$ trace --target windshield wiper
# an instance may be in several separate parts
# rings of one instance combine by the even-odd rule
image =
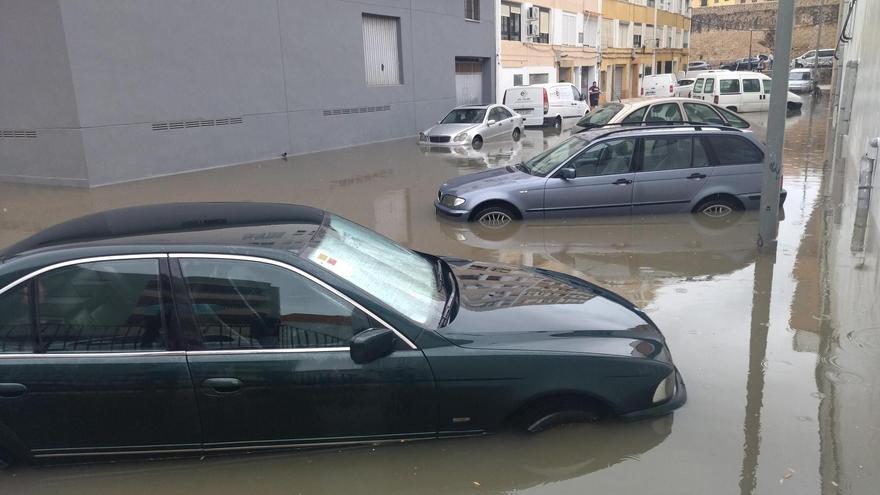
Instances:
[[[516,169],[528,174],[532,175],[531,169],[526,166],[522,161],[514,166]]]

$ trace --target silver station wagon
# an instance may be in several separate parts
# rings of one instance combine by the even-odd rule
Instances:
[[[604,127],[577,134],[521,164],[452,178],[441,186],[434,204],[438,214],[460,220],[475,221],[488,226],[501,226],[517,219],[552,218],[591,215],[615,215],[693,212],[712,217],[724,217],[738,210],[757,208],[760,202],[764,153],[764,147],[751,133],[724,126],[662,126],[654,127]]]

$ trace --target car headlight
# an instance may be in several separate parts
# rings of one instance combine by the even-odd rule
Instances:
[[[453,139],[454,142],[462,142],[466,141],[468,136],[466,132],[462,132],[455,136]]]
[[[465,199],[449,194],[445,194],[441,199],[441,204],[448,207],[457,207],[463,205],[466,201]]]
[[[418,136],[419,141],[427,141],[427,136],[422,132],[420,132]]]
[[[675,377],[675,371],[674,371],[658,385],[653,395],[652,402],[656,404],[667,400],[674,395],[676,386]]]

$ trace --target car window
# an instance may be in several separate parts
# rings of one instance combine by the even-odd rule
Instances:
[[[681,112],[677,103],[666,103],[651,106],[647,113],[646,122],[669,122],[682,121]]]
[[[729,110],[722,107],[716,106],[712,108],[721,113],[723,117],[727,120],[728,125],[742,129],[746,129],[750,127],[750,124],[735,113]]]
[[[489,113],[488,120],[495,120],[496,122],[504,119],[503,115],[501,112],[499,107],[494,107]]]
[[[157,351],[166,349],[165,301],[159,281],[158,259],[93,262],[75,265],[51,271],[37,278],[38,345],[41,351],[48,353],[61,352]]]
[[[711,164],[705,145],[701,138],[693,138],[692,165],[693,168],[706,167],[710,166]]]
[[[710,79],[706,79],[703,89],[703,93],[705,94],[706,93],[710,94],[713,92],[714,86],[714,80],[715,79],[711,78]]]
[[[740,94],[740,83],[738,79],[721,79],[719,82],[719,89],[721,94]]]
[[[641,123],[643,120],[646,113],[648,109],[648,105],[638,109],[634,111],[625,117],[621,122],[626,124],[631,123]]]
[[[661,137],[657,137],[643,138],[644,150],[643,161],[641,171],[646,172],[670,170],[686,168],[690,168],[691,164],[692,144],[692,138],[680,136],[665,136]]]
[[[743,92],[750,93],[760,93],[761,89],[760,88],[760,84],[758,79],[742,79]]]
[[[713,108],[705,104],[691,103],[682,103],[687,114],[687,120],[693,122],[712,124],[724,124],[723,120]]]
[[[698,93],[702,92],[705,79],[700,78],[695,81],[694,86],[692,90],[692,93]]]
[[[203,349],[286,349],[347,347],[351,338],[357,333],[375,325],[366,314],[307,278],[286,269],[257,262],[226,260],[181,259],[180,264],[192,301],[192,307]]]
[[[32,283],[24,283],[0,295],[0,353],[21,353],[33,351],[32,314],[29,293]]]
[[[768,79],[763,79],[762,81],[763,89],[765,94],[771,94],[772,84],[772,80]]]
[[[581,100],[581,93],[576,87],[572,86],[570,87],[573,94],[574,99],[577,100]]]
[[[502,120],[507,119],[512,117],[512,115],[509,111],[502,107],[496,107],[496,109],[498,113],[498,120]]]
[[[827,50],[820,50],[819,52],[819,56],[822,57],[833,57],[835,50],[829,49],[825,49]]]
[[[600,107],[596,110],[591,112],[577,122],[577,125],[583,127],[595,127],[605,125],[625,107],[621,104],[617,103],[611,103],[605,106]]]
[[[486,114],[486,109],[470,108],[465,108],[463,109],[454,109],[440,122],[443,124],[482,123]]]
[[[573,100],[573,92],[572,94],[573,87],[569,85],[558,86],[556,89],[555,87],[555,92],[558,98],[562,100]]]
[[[626,173],[630,171],[632,155],[635,148],[635,139],[617,139],[598,143],[583,152],[566,165],[575,168],[577,177],[591,177]]]
[[[587,146],[589,142],[578,137],[572,137],[567,140],[557,145],[546,150],[523,164],[532,174],[539,176],[545,176],[551,172],[564,162]]]
[[[713,149],[719,165],[725,165],[748,164],[759,163],[763,161],[763,153],[748,140],[734,136],[722,136],[716,135],[706,137]]]

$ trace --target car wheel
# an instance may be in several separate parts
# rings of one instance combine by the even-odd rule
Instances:
[[[715,219],[724,218],[732,215],[741,209],[741,206],[731,199],[725,198],[715,198],[705,201],[696,207],[696,211],[698,214]]]
[[[480,210],[474,215],[473,220],[485,228],[498,230],[503,229],[517,219],[517,216],[509,207],[497,205],[487,207]]]
[[[601,418],[600,410],[591,401],[574,398],[562,398],[560,399],[551,399],[532,405],[521,412],[516,420],[517,425],[529,433],[537,433],[559,425],[575,423],[594,422]]]
[[[802,107],[802,103],[792,102],[787,102],[787,108],[790,110],[797,110],[801,108]]]
[[[474,137],[472,141],[472,145],[473,149],[478,150],[482,148],[483,144],[483,140],[481,136],[478,135]]]
[[[735,112],[737,112],[737,107],[735,106],[728,106],[730,107],[725,107],[729,110]]]
[[[513,131],[512,136],[513,141],[519,141],[519,140],[521,136],[521,132],[519,128],[515,128]]]
[[[562,118],[561,116],[557,116],[554,121],[553,126],[556,129],[561,129],[562,125]]]

